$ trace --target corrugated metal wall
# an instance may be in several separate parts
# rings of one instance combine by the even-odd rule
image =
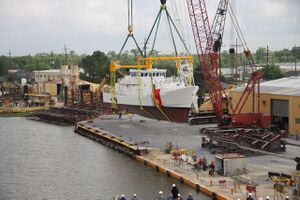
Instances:
[[[224,174],[225,176],[234,175],[239,171],[241,171],[247,167],[246,162],[246,158],[239,158],[235,159],[224,159]]]

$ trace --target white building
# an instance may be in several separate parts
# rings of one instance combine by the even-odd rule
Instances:
[[[61,81],[61,70],[59,69],[48,69],[50,70],[34,71],[34,78],[36,83],[39,83],[51,81]]]

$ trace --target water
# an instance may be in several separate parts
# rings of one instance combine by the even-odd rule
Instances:
[[[73,127],[64,127],[28,120],[24,118],[0,118],[0,199],[88,199],[111,200],[114,195],[124,193],[127,197],[131,197],[133,193],[137,194],[140,200],[154,200],[159,190],[162,190],[165,194],[169,194],[171,184],[176,183],[179,187],[181,194],[186,198],[187,194],[192,191],[189,187],[183,185],[179,185],[177,181],[160,174],[125,156],[73,132]],[[208,199],[205,195],[198,194],[196,199]]]

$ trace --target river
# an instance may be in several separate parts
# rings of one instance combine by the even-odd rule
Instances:
[[[165,195],[169,194],[171,185],[175,183],[179,186],[179,190],[185,200],[187,195],[191,192],[196,195],[189,187],[180,184],[172,178],[169,178],[150,169],[124,155],[114,151],[93,141],[74,133],[72,127],[64,127],[28,120],[25,118],[0,118],[0,199],[85,199],[111,200],[117,194],[124,194],[129,198],[135,192],[140,200],[153,200],[161,189]],[[198,193],[196,199],[208,199],[208,197]]]

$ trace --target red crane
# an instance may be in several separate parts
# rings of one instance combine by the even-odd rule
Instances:
[[[204,78],[206,89],[208,91],[216,116],[219,127],[239,127],[256,125],[257,126],[268,126],[263,123],[262,116],[260,112],[259,99],[259,82],[263,74],[259,71],[252,73],[252,75],[246,86],[244,91],[235,108],[232,107],[229,103],[228,97],[223,89],[220,81],[218,72],[219,70],[219,51],[221,47],[225,23],[226,15],[229,7],[230,8],[229,0],[220,0],[212,27],[210,27],[205,0],[186,0],[190,19],[196,46],[198,56],[202,73]],[[235,28],[244,48],[244,52],[249,61],[250,65],[253,66],[253,61],[251,53],[248,48],[239,26],[233,12],[229,12]],[[252,113],[241,114],[241,112],[251,92],[253,96],[253,108]],[[255,85],[258,84],[258,101],[257,112],[255,112]],[[225,108],[230,109],[232,115],[224,115],[223,109]]]

